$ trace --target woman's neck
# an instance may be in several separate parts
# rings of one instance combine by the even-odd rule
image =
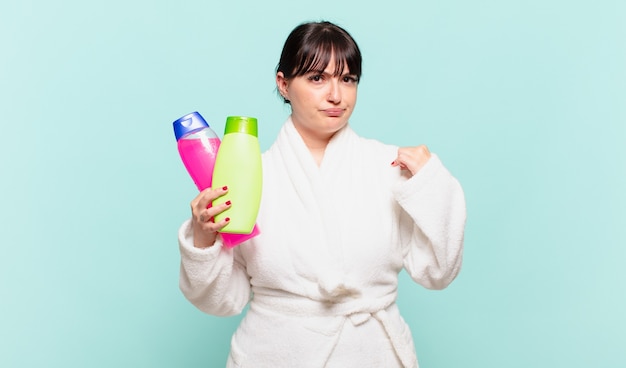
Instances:
[[[299,133],[305,144],[309,150],[315,161],[318,166],[320,166],[324,156],[325,150],[330,140],[334,134],[327,135],[315,134],[311,134],[311,132],[305,131],[303,129],[299,129],[296,125],[296,129]]]

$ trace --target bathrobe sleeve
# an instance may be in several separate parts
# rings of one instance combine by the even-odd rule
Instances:
[[[443,289],[452,282],[460,270],[462,261],[464,232],[466,217],[466,208],[464,194],[460,184],[443,165],[437,155],[433,154],[429,160],[416,175],[398,184],[394,189],[395,198],[402,208],[400,215],[400,238],[404,253],[404,268],[414,281],[430,289]]]
[[[179,286],[185,297],[200,310],[206,313],[219,316],[229,316],[241,313],[250,298],[250,283],[243,260],[237,247],[231,249],[223,246],[219,238],[212,247],[202,249],[193,247],[193,237],[191,227],[191,221],[187,220],[181,226],[178,234],[181,259]]]

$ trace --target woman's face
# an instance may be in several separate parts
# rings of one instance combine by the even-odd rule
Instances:
[[[356,103],[358,81],[356,76],[351,74],[346,66],[341,76],[333,76],[335,69],[335,63],[333,57],[324,71],[313,71],[301,76],[297,76],[287,80],[282,72],[277,73],[276,81],[279,91],[283,97],[290,101],[292,109],[292,120],[296,128],[304,138],[321,139],[328,140],[336,132],[347,124]]]

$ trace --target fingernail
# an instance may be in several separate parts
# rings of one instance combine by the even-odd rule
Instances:
[[[231,201],[229,200],[224,203],[227,205],[231,205]]]
[[[395,160],[393,161],[392,161],[391,165],[394,165],[395,164]]]
[[[225,185],[222,189],[226,191],[227,189],[228,191],[228,187],[226,186]]]
[[[230,220],[229,216],[228,218],[227,216],[225,219],[226,222],[229,222]]]

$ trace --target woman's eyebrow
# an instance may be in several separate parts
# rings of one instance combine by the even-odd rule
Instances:
[[[305,73],[305,75],[311,74],[322,75],[335,76],[339,77],[348,76],[356,76],[357,75],[348,71],[344,71],[342,74],[333,72],[335,71],[327,72],[326,70],[312,69]]]

